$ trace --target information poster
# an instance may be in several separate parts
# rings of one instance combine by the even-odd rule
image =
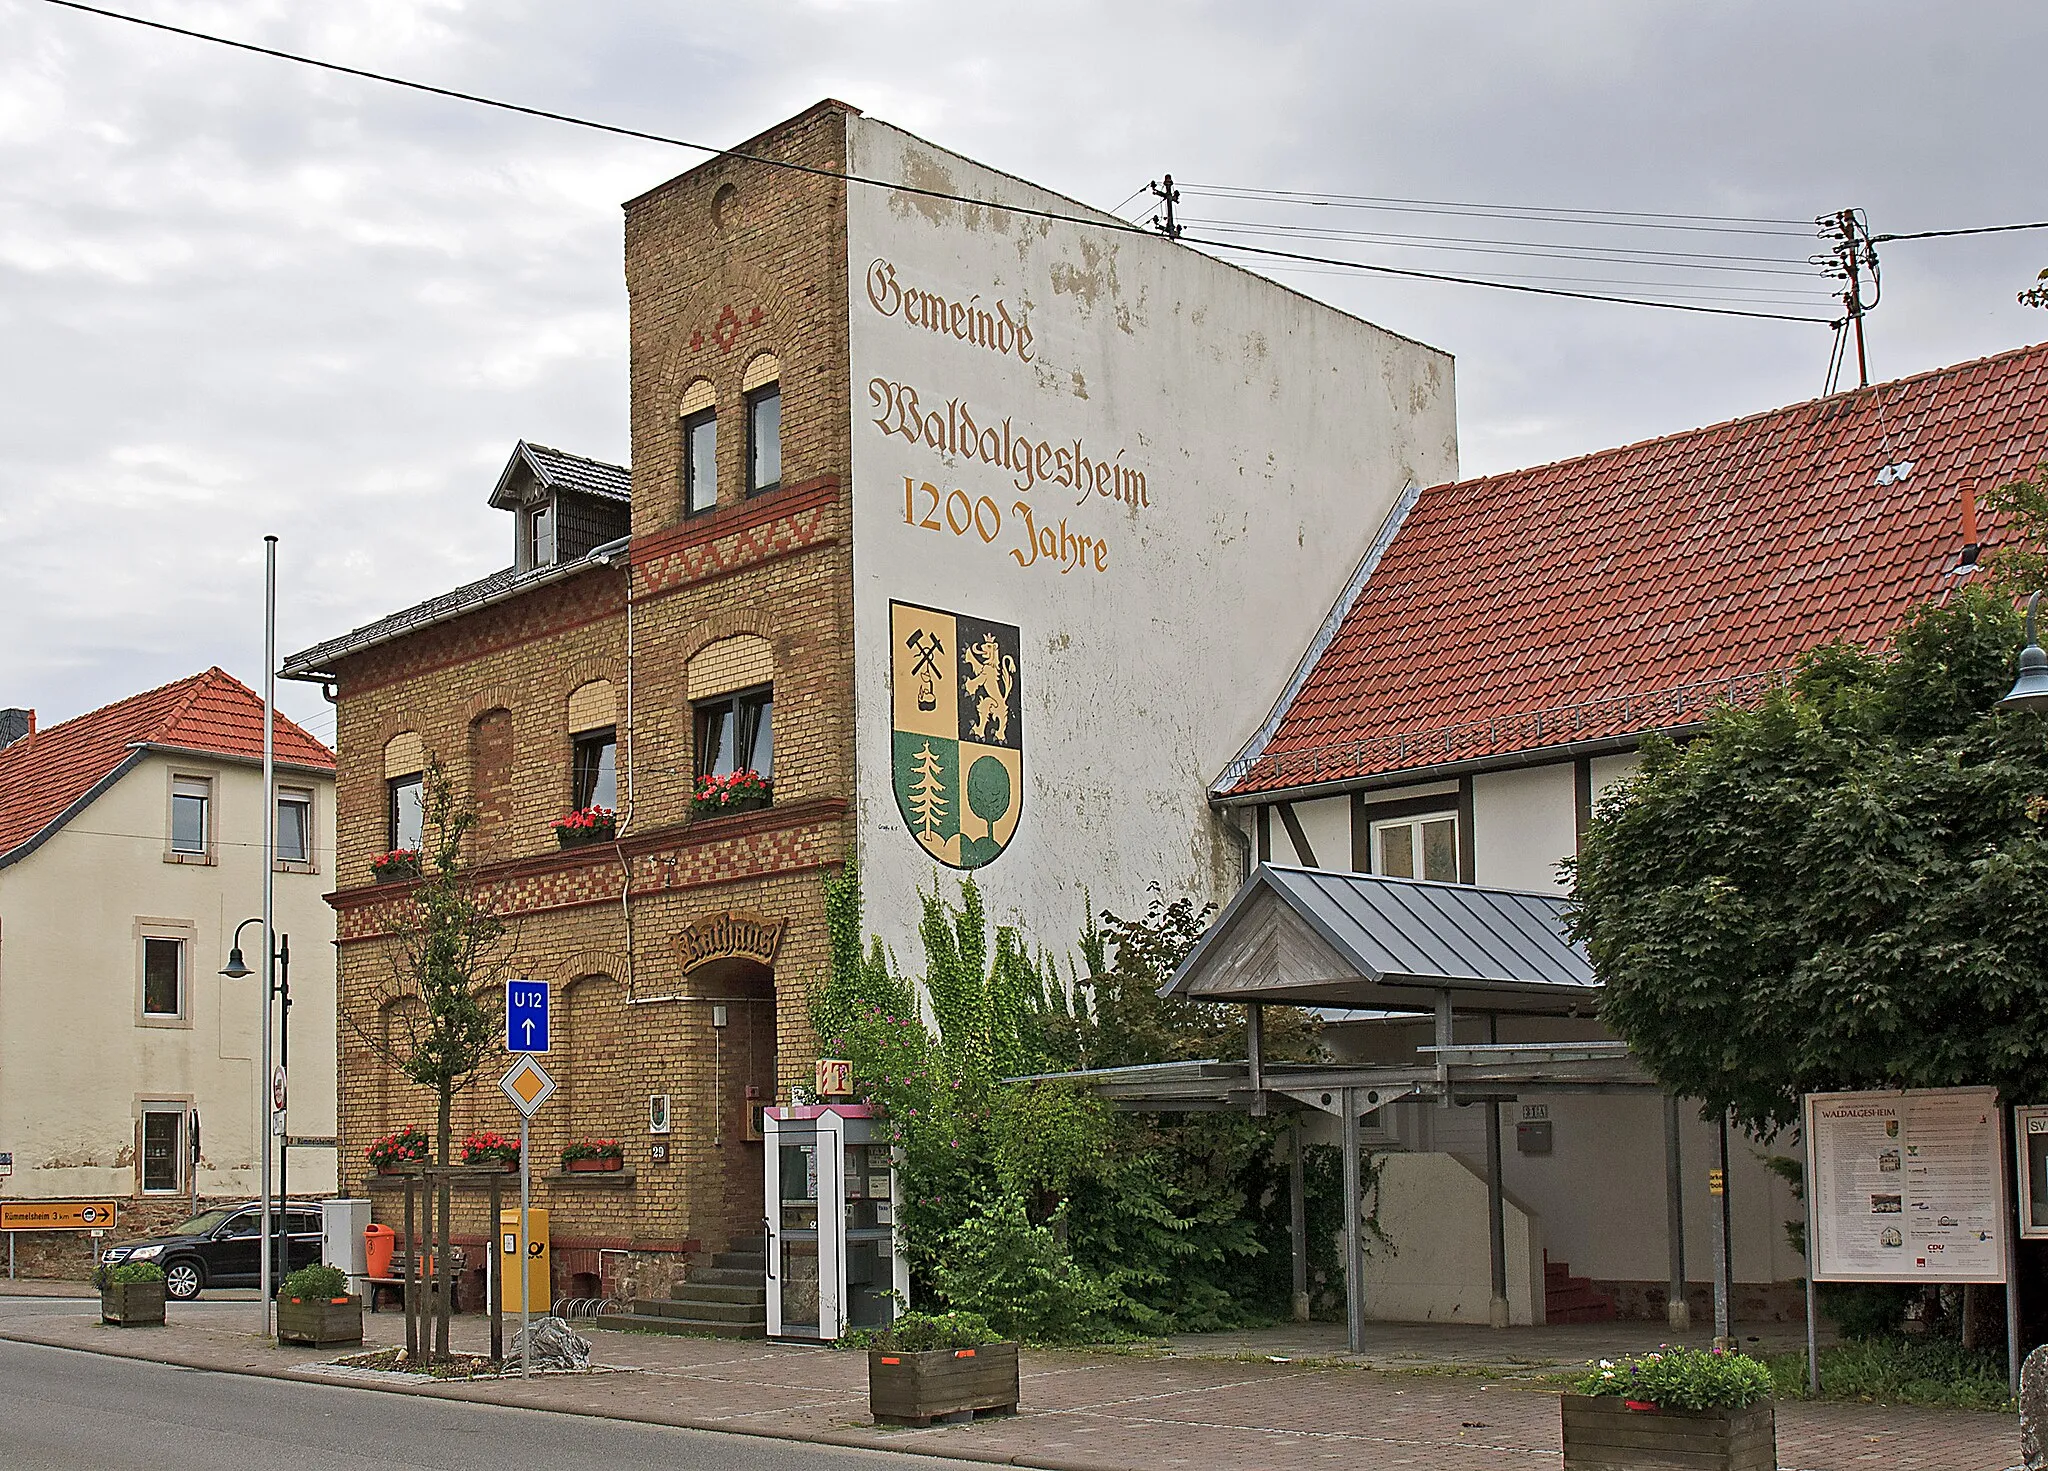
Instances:
[[[2015,1130],[2019,1154],[2018,1169],[2020,1236],[2024,1239],[2048,1239],[2048,1105],[2029,1105],[2014,1108]]]
[[[1807,1095],[1804,1103],[1812,1274],[1815,1281],[1947,1282],[2000,1283],[2006,1281],[2003,1133],[1995,1089],[1967,1088]]]

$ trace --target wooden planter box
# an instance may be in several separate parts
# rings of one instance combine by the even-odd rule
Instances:
[[[615,826],[608,828],[569,829],[555,828],[560,850],[564,850],[584,846],[616,842],[617,830]]]
[[[359,1343],[363,1340],[362,1300],[358,1295],[337,1300],[305,1300],[282,1298],[277,1303],[277,1341],[314,1345]]]
[[[110,1284],[101,1290],[101,1318],[103,1323],[125,1327],[165,1324],[166,1286],[162,1281],[117,1283]]]
[[[978,1412],[1015,1413],[1019,1396],[1018,1346],[1014,1343],[999,1343],[968,1349],[937,1350],[919,1353],[896,1353],[877,1349],[869,1351],[870,1409],[876,1423],[921,1426],[949,1417],[971,1418]]]
[[[563,1167],[566,1172],[577,1173],[604,1173],[620,1171],[623,1167],[623,1160],[616,1158],[580,1158],[566,1161]]]
[[[1774,1406],[1768,1399],[1743,1408],[1694,1411],[1630,1410],[1622,1398],[1565,1395],[1560,1398],[1565,1471],[1660,1471],[1664,1468],[1687,1468],[1691,1471],[1776,1471]]]

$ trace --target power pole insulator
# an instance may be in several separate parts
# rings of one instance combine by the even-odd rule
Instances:
[[[1176,206],[1180,198],[1179,193],[1169,172],[1163,176],[1162,180],[1149,183],[1148,188],[1154,197],[1163,202],[1163,213],[1155,213],[1150,222],[1154,228],[1170,239],[1179,239],[1185,230],[1176,217]]]

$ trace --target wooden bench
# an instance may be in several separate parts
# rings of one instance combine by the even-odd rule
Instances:
[[[414,1258],[409,1253],[395,1253],[391,1264],[394,1275],[367,1277],[369,1312],[379,1312],[379,1301],[382,1294],[389,1292],[399,1307],[403,1309],[407,1275],[412,1268]],[[424,1281],[422,1285],[431,1300],[438,1285],[432,1281]]]

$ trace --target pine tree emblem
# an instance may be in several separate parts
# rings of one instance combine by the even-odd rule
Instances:
[[[948,804],[945,797],[946,788],[940,778],[941,763],[928,740],[923,745],[916,759],[916,779],[911,789],[911,804],[921,828],[920,836],[928,842],[941,840]]]

